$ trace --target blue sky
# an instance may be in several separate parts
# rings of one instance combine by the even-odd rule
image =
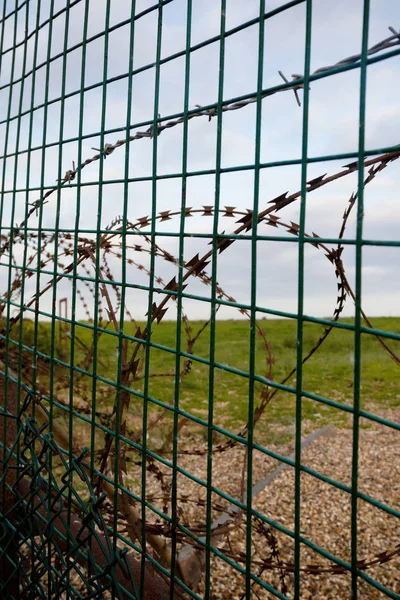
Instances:
[[[359,128],[359,69],[312,82],[310,93],[309,134],[308,157],[357,151]],[[313,0],[311,71],[361,52],[363,0]],[[366,149],[371,150],[398,144],[400,55],[368,67],[366,126]],[[265,21],[264,88],[282,84],[278,69],[288,77],[304,70],[305,32],[305,3],[300,3]],[[274,310],[297,312],[297,243],[260,242],[258,246],[258,305]],[[300,159],[303,109],[298,107],[290,91],[263,99],[261,153],[261,162]],[[363,250],[363,305],[368,315],[398,315],[400,303],[399,248],[368,246]],[[399,191],[400,173],[397,161],[387,167],[365,190],[364,238],[398,241],[400,228]],[[224,100],[257,91],[258,24],[227,37],[225,52]],[[352,175],[307,195],[306,231],[326,237],[337,237],[349,197],[357,188],[357,175]],[[254,164],[256,104],[224,114],[222,124],[222,167]],[[311,246],[305,250],[305,313],[316,316],[330,316],[334,310],[337,289],[334,271],[322,252]],[[219,47],[218,41],[191,54],[189,107],[215,103],[218,97]],[[251,270],[250,242],[237,241],[218,257],[218,281],[226,292],[240,302],[249,302]],[[202,117],[189,122],[188,170],[192,172],[215,168],[217,121]],[[159,108],[162,117],[183,111],[185,62],[184,56],[161,66]],[[186,48],[186,0],[175,0],[164,7],[161,57],[167,57]],[[301,173],[299,165],[262,169],[260,185],[260,210],[279,194],[299,190]],[[244,210],[253,206],[254,174],[249,170],[222,174],[220,204]],[[134,76],[130,125],[154,118],[154,67]],[[156,58],[157,14],[155,10],[135,23],[134,69],[153,64]],[[220,33],[220,5],[216,0],[193,0],[192,46]],[[400,4],[391,0],[371,0],[369,47],[389,36],[388,26],[400,28]],[[83,159],[94,155],[93,147],[99,147],[102,101],[102,87],[85,92],[84,126]],[[158,174],[179,173],[182,168],[182,125],[164,131],[158,138]],[[123,78],[107,85],[105,130],[126,127],[127,79]],[[96,227],[99,162],[82,170],[82,182],[94,184],[82,188],[80,228]],[[127,72],[129,51],[129,25],[109,34],[108,77],[117,77]],[[187,205],[197,208],[215,203],[215,176],[199,175],[188,178]],[[151,176],[153,141],[145,138],[130,144],[130,178]],[[146,181],[129,184],[129,217],[131,221],[151,213],[152,182]],[[104,37],[100,37],[87,45],[86,87],[103,81]],[[230,29],[259,15],[258,1],[227,0],[226,29]],[[157,210],[179,210],[181,199],[181,179],[162,179],[157,186]],[[102,227],[106,227],[123,209],[123,184],[104,185]],[[76,212],[76,187],[62,188],[60,227],[73,228]],[[65,101],[64,140],[78,136],[79,96],[74,95]],[[66,93],[80,89],[81,48],[68,53]],[[125,154],[123,146],[104,161],[104,180],[123,179]],[[81,41],[84,2],[80,2],[70,10],[69,48]],[[105,0],[91,2],[88,37],[104,30]],[[58,176],[58,149],[56,145],[46,150],[43,184],[53,185]],[[58,142],[60,131],[60,101],[49,105],[46,142]],[[60,97],[63,60],[62,56],[50,65],[49,100]],[[56,56],[63,48],[65,21],[64,13],[54,21],[50,56]],[[111,0],[110,25],[116,24],[130,17],[130,3],[123,0]],[[348,159],[309,165],[308,178],[337,172]],[[127,294],[134,317],[143,318],[148,306],[146,293],[133,291]],[[191,217],[184,226],[187,232],[211,233],[213,224],[212,217]],[[42,150],[32,151],[30,187],[40,186],[43,162]],[[33,110],[33,147],[40,147],[43,137],[44,107]],[[188,238],[185,244],[185,260],[209,250],[208,240]],[[209,315],[209,303],[185,301],[186,312],[193,318],[203,318]],[[76,141],[63,145],[62,170],[70,169],[79,149]],[[43,207],[43,226],[55,226],[56,194]],[[46,65],[38,71],[34,107],[44,102]],[[47,25],[40,30],[38,65],[46,60],[49,30]],[[156,274],[168,281],[176,272],[176,267],[156,258]],[[346,246],[343,258],[349,280],[354,281],[354,248]],[[19,156],[16,182],[21,189],[26,183],[26,152]],[[0,78],[0,88],[9,82],[12,55],[5,53]],[[300,206],[296,203],[278,214],[285,222],[298,221]],[[23,116],[19,151],[27,149],[30,114]],[[8,157],[4,190],[12,190],[15,161]],[[158,244],[173,254],[178,252],[178,239],[159,237]],[[3,194],[3,225],[9,226],[12,194]],[[128,268],[129,281],[146,285],[148,280],[142,270]],[[31,76],[26,78],[22,107],[24,112],[31,106]],[[0,90],[0,122],[6,118],[9,89]],[[209,296],[209,288],[193,279],[186,291]],[[156,226],[159,231],[179,231],[179,217]],[[21,220],[24,210],[25,194],[16,194],[16,223]],[[17,114],[21,87],[17,83],[13,89],[11,117]],[[14,152],[17,120],[11,122],[7,153]],[[220,218],[219,230],[229,232],[235,228],[234,219]],[[148,267],[148,254],[131,252],[132,259]],[[7,20],[4,49],[12,44],[13,28]],[[239,318],[238,310],[222,308],[220,318]],[[17,53],[14,80],[21,76],[22,50]],[[70,296],[70,285],[64,281],[59,284],[59,297]],[[260,224],[259,234],[286,234]],[[41,21],[49,17],[49,0],[42,2]],[[0,149],[3,156],[6,125],[0,124]],[[345,235],[355,236],[355,210]],[[135,2],[137,13],[154,4],[143,0]],[[279,1],[266,1],[267,12],[286,3]],[[52,296],[42,298],[42,310],[50,310]],[[28,72],[32,66],[33,38],[28,47]],[[120,268],[116,257],[109,262],[117,278]],[[33,28],[37,0],[33,0],[29,30]],[[124,132],[107,134],[106,142],[115,142]],[[20,18],[17,40],[23,39],[24,18]],[[65,0],[55,0],[55,12],[65,7]],[[354,310],[350,300],[344,313],[351,316]],[[32,293],[33,280],[27,284],[27,297]],[[36,226],[39,220],[33,215],[29,225]],[[16,248],[16,256],[22,257],[22,248]],[[30,200],[36,199],[38,192],[30,193]],[[8,2],[7,12],[16,4]],[[175,316],[172,307],[167,316]]]

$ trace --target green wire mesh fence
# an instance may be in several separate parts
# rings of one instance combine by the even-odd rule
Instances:
[[[191,0],[1,0],[0,40],[1,282],[0,319],[1,431],[0,582],[1,598],[127,598],[147,600],[233,598],[400,597],[399,416],[400,320],[372,319],[369,314],[398,313],[398,205],[390,205],[400,148],[392,122],[398,112],[400,33],[394,26],[400,10],[395,2],[302,0],[282,1]]]

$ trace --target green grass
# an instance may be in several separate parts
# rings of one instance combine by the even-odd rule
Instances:
[[[354,335],[352,331],[334,328],[324,343],[303,367],[303,390],[348,406],[353,403]],[[362,374],[360,395],[362,408],[378,413],[386,408],[400,405],[400,369],[374,335],[362,334],[361,370]],[[249,378],[236,373],[231,373],[221,368],[214,368],[214,423],[232,431],[237,431],[247,422],[248,410]],[[166,321],[154,326],[151,341],[172,351],[152,347],[150,353],[149,396],[168,404],[174,403],[175,377],[176,322]],[[246,320],[217,321],[215,345],[215,361],[246,373],[249,368],[249,354],[250,326]],[[281,382],[296,364],[296,322],[289,320],[262,320],[258,323],[265,333],[274,361],[272,369],[273,382]],[[256,440],[261,441],[284,441],[293,434],[296,398],[294,394],[280,391],[274,397],[265,410],[256,429]],[[189,372],[181,381],[180,404],[183,409],[206,420],[209,406],[209,366],[194,358]],[[339,426],[350,425],[346,412],[306,398],[303,403],[304,432],[330,423]],[[98,339],[98,374],[115,381],[117,376],[118,352],[118,337],[104,333]],[[304,356],[309,352],[323,333],[322,325],[304,323]],[[256,373],[264,378],[268,373],[265,342],[258,334],[256,346]],[[194,357],[208,360],[210,355],[210,334],[208,326],[193,346]],[[372,321],[375,328],[400,334],[400,318],[377,318]],[[87,348],[93,344],[93,332],[86,327],[76,326],[76,335]],[[46,352],[49,338],[50,324],[40,323],[41,352]],[[62,346],[57,340],[57,355],[68,361],[69,343],[65,337]],[[88,353],[81,344],[75,344],[77,365]],[[141,414],[142,400],[135,397],[130,407],[133,414]],[[32,345],[32,325],[25,321],[24,336]],[[196,321],[190,323],[192,338],[205,322]],[[386,340],[393,351],[400,355],[400,341]],[[154,414],[164,411],[165,422],[170,422],[173,413],[154,407]],[[143,392],[143,372],[142,377],[131,386],[140,393]],[[127,323],[124,332],[128,335],[134,335],[137,327]],[[256,382],[257,405],[264,385]],[[182,334],[182,350],[187,352],[187,338]],[[89,392],[92,378],[86,376],[84,380]],[[295,387],[295,375],[288,380],[286,385]],[[114,402],[114,392],[110,386],[109,404]],[[131,341],[128,346],[128,357],[136,344]],[[94,366],[90,360],[87,368],[90,372]],[[349,319],[340,322],[352,323]],[[200,428],[205,436],[205,428]]]

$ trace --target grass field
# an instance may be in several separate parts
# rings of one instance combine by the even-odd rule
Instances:
[[[249,352],[250,326],[246,320],[217,321],[215,341],[215,362],[222,366],[214,368],[214,423],[236,433],[246,423],[248,416],[249,377],[225,369],[232,368],[247,373],[249,369]],[[334,328],[322,345],[303,367],[303,390],[348,406],[352,406],[354,394],[354,333],[350,330]],[[400,368],[372,334],[362,334],[360,406],[377,414],[386,408],[400,405]],[[256,354],[256,374],[264,378],[268,373],[266,339],[273,359],[272,370],[273,381],[279,383],[288,375],[296,364],[296,322],[289,320],[260,320],[258,324],[266,336],[257,335]],[[175,391],[175,372],[176,322],[166,321],[154,326],[151,342],[164,348],[151,347],[148,395],[167,404],[173,404]],[[210,329],[206,326],[193,347],[193,359],[189,371],[180,382],[180,407],[201,419],[208,420],[210,367],[200,360],[210,360]],[[267,406],[256,428],[256,440],[263,442],[285,440],[294,432],[296,398],[294,393],[278,391]],[[349,414],[315,400],[303,398],[304,431],[330,423],[340,427],[349,424]],[[104,333],[98,338],[97,357],[97,374],[109,380],[117,381],[118,337],[109,333]],[[81,364],[93,342],[93,330],[82,325],[75,328],[75,335],[78,341],[74,346],[75,364]],[[311,350],[324,331],[320,324],[304,323],[304,356]],[[400,318],[375,318],[372,325],[377,329],[400,334]],[[57,333],[55,355],[69,363],[70,342],[65,335],[61,344]],[[51,324],[40,323],[41,351],[47,354],[51,332]],[[141,415],[143,401],[137,396],[129,407],[133,414]],[[23,338],[32,344],[33,324],[25,321]],[[144,369],[131,388],[142,394],[144,389]],[[163,413],[168,423],[173,415],[168,409],[150,406],[154,414]],[[204,326],[204,322],[197,321],[190,324],[192,339]],[[400,342],[386,339],[387,344],[400,356]],[[124,333],[134,336],[138,326],[126,323]],[[266,386],[256,381],[256,407],[260,400],[260,394]],[[92,386],[92,378],[88,375],[82,378],[89,394]],[[181,344],[182,351],[187,352],[187,336],[183,330]],[[109,403],[113,404],[115,393],[110,385]],[[296,387],[294,374],[285,385]],[[136,344],[131,341],[128,345],[128,358]],[[89,360],[85,370],[92,371],[93,361]],[[352,323],[349,319],[342,319],[341,323]],[[199,427],[206,436],[206,428]]]

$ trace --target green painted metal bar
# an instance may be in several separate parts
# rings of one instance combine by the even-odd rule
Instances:
[[[54,244],[53,259],[53,271],[51,333],[50,354],[50,373],[49,390],[51,399],[54,396],[56,380],[54,359],[56,355],[57,326],[57,301],[59,293],[56,276],[59,253],[59,249],[58,244]],[[64,31],[64,53],[62,63],[61,94],[59,126],[59,145],[57,175],[58,180],[61,181],[63,177],[63,144],[64,130],[66,121],[65,114],[65,101],[64,97],[66,88],[67,58],[66,54],[68,37],[70,25],[70,7],[66,7]],[[59,233],[62,195],[60,187],[57,191],[56,204],[56,210],[54,228],[55,239],[58,239]],[[53,33],[50,22],[54,22],[54,5],[52,5],[49,27],[49,47],[53,40]],[[72,416],[69,419],[69,449],[72,459],[72,434],[73,430],[72,423]],[[71,519],[72,496],[70,494],[68,501],[68,516],[67,521],[70,525]],[[53,414],[54,406],[50,402],[50,429],[52,426]],[[49,584],[49,598],[58,592]],[[68,584],[71,584],[68,573],[67,578]],[[49,554],[51,550],[51,544],[49,539]],[[70,407],[71,405],[71,399],[72,387],[70,393]],[[69,480],[72,485],[72,473]],[[51,500],[49,497],[49,506],[51,506]],[[48,60],[50,57],[50,52],[49,50]],[[43,175],[44,173],[44,163],[43,164]],[[46,138],[48,133],[46,129]]]
[[[155,276],[155,253],[151,253],[149,272],[149,285],[147,309],[146,338],[146,350],[144,364],[144,376],[142,417],[141,456],[142,460],[141,477],[141,490],[142,494],[141,511],[141,535],[142,555],[140,577],[140,594],[144,593],[145,560],[147,555],[146,548],[146,505],[145,501],[147,485],[147,435],[149,406],[148,404],[151,349],[149,344],[152,332]],[[152,248],[156,242],[157,189],[157,179],[156,181],[158,154],[158,125],[160,90],[161,47],[163,26],[163,2],[159,1],[158,5],[157,16],[156,58],[154,68],[155,77],[154,88],[153,120],[150,126],[152,133],[151,137],[152,145],[152,164],[151,171],[152,175],[151,194],[151,231],[150,236]]]
[[[303,326],[304,300],[304,281],[305,247],[304,243],[307,195],[307,173],[309,102],[310,70],[312,22],[312,0],[307,0],[306,4],[305,27],[304,87],[303,100],[302,132],[301,192],[298,243],[298,281],[297,298],[298,302],[297,335],[296,403],[295,466],[295,518],[294,527],[295,535],[294,558],[295,565],[294,580],[294,592],[296,598],[301,596],[301,551],[300,542],[301,520],[301,452],[303,384],[304,331]]]
[[[256,118],[254,171],[253,218],[251,249],[251,282],[250,301],[251,305],[250,314],[249,359],[248,421],[250,425],[248,431],[247,462],[247,479],[246,484],[247,488],[246,503],[246,551],[245,586],[246,599],[251,600],[253,593],[252,587],[253,577],[251,560],[253,552],[253,529],[252,508],[253,496],[252,492],[253,484],[253,447],[254,433],[253,429],[255,406],[256,347],[257,323],[257,315],[256,311],[257,301],[257,277],[258,273],[257,266],[258,253],[257,242],[257,215],[259,214],[260,196],[260,173],[262,130],[262,93],[264,68],[265,34],[265,25],[262,17],[265,12],[266,4],[264,0],[260,0],[259,6],[258,49],[257,93]],[[275,589],[272,593],[277,596]]]
[[[315,243],[328,244],[355,245],[356,241],[354,238],[343,239],[330,237],[315,237],[311,236],[304,239],[304,243],[314,245]],[[396,240],[362,239],[362,245],[366,246],[400,247],[400,242]],[[278,241],[292,243],[297,243],[295,237],[280,236],[274,235],[257,235],[256,239],[260,241]],[[219,233],[217,238],[221,239],[244,240],[251,240],[253,236],[244,234],[231,234]],[[188,237],[196,239],[212,239],[212,235],[208,233],[194,232],[183,232],[182,237]],[[156,236],[165,237],[181,237],[179,233],[158,231]],[[98,233],[95,229],[80,228],[80,233],[85,234],[94,234]],[[74,229],[64,228],[59,228],[60,234],[65,234],[74,233]],[[127,230],[125,236],[138,236],[137,231]],[[14,264],[15,269],[35,270],[22,265]],[[54,230],[50,228],[43,228],[42,233],[50,233]],[[111,231],[108,229],[101,229],[100,233],[108,235]],[[109,181],[104,183],[123,183],[123,180],[116,180],[111,182]],[[11,232],[13,227],[3,227],[4,231]],[[34,228],[26,227],[26,232],[35,232]],[[144,230],[141,235],[149,235],[150,232]],[[20,189],[17,193],[26,192],[26,189]],[[0,267],[5,264],[0,261]],[[77,277],[82,277],[78,274]],[[91,279],[87,278],[88,282]]]
[[[356,269],[355,278],[355,320],[354,343],[354,383],[352,469],[351,527],[351,576],[352,598],[356,600],[359,596],[358,587],[358,571],[357,567],[358,553],[358,495],[359,463],[360,416],[361,400],[361,355],[362,351],[361,334],[362,317],[361,313],[362,301],[362,248],[364,205],[364,169],[358,169],[358,180],[357,215],[355,258]],[[366,91],[367,87],[367,68],[366,64],[369,30],[370,4],[369,0],[364,0],[363,7],[363,21],[360,78],[359,127],[358,150],[358,157],[359,165],[363,161],[365,144]]]
[[[77,182],[76,193],[76,212],[74,222],[74,227],[71,231],[73,238],[73,263],[71,275],[71,318],[68,323],[70,340],[69,351],[69,371],[70,387],[68,401],[69,405],[66,411],[68,420],[68,457],[71,462],[74,452],[74,442],[73,438],[74,424],[74,383],[78,374],[74,368],[75,360],[75,344],[71,342],[73,341],[76,334],[77,310],[77,285],[79,280],[78,275],[78,239],[81,228],[82,184],[82,178],[81,171],[78,171],[76,177]],[[83,133],[84,119],[85,96],[83,91],[86,74],[86,45],[88,25],[90,0],[84,0],[84,9],[82,35],[82,51],[80,69],[79,119],[78,128],[77,163],[80,164],[83,159],[82,137]],[[64,330],[64,323],[61,319],[61,313],[57,318],[61,344],[68,335],[68,330]],[[68,518],[70,523],[71,515],[72,492],[70,492],[67,502],[68,502],[69,512]],[[60,149],[60,155],[62,155],[62,148],[65,143],[65,133],[67,128],[65,127],[62,132],[62,143]],[[59,173],[59,178],[63,176],[60,164]],[[55,272],[52,277],[57,277],[59,273]],[[67,56],[65,47],[64,45],[65,57]],[[66,96],[64,89],[64,101]],[[61,338],[65,335],[64,340]]]
[[[8,411],[8,375],[9,353],[9,340],[7,335],[5,341],[5,371],[4,394],[4,409]],[[10,118],[12,105],[13,93],[13,87],[11,83],[14,77],[16,58],[16,52],[13,48],[10,72],[10,79],[7,110],[7,117]],[[2,435],[3,448],[2,455],[2,462],[6,460],[7,455],[5,451],[7,436],[7,429],[8,425],[5,419]],[[10,140],[10,124],[7,120],[4,138],[4,147],[6,153]],[[7,162],[3,160],[1,179],[1,188],[4,190],[7,172]],[[2,68],[3,50],[5,27],[3,27],[1,32],[0,47],[0,72]],[[7,276],[8,288],[10,287],[12,279],[12,258],[10,253],[8,264],[8,272]],[[4,201],[0,202],[0,234],[2,230],[1,225],[3,221],[4,209]],[[15,210],[15,196],[13,195],[11,199],[12,203],[10,221],[14,218]],[[13,32],[13,42],[15,45],[17,34],[17,18],[15,18]],[[9,329],[8,325],[10,317],[10,305],[8,305],[6,316],[7,329],[6,330],[8,335]],[[1,495],[3,504],[5,501],[5,489],[2,485]],[[7,8],[4,4],[3,11],[3,19]],[[13,179],[15,179],[16,164],[14,167],[14,175]]]
[[[206,508],[206,544],[205,567],[205,584],[204,599],[209,600],[212,596],[212,579],[210,547],[211,543],[212,505],[213,454],[214,434],[214,401],[215,379],[215,353],[216,323],[216,312],[218,253],[216,236],[218,232],[219,212],[221,189],[221,177],[222,131],[223,117],[222,108],[224,81],[225,47],[226,9],[226,0],[221,0],[219,5],[220,21],[219,47],[218,100],[216,107],[217,113],[217,132],[215,162],[215,186],[214,201],[213,234],[211,258],[211,286],[209,360],[207,428],[207,485]]]
[[[50,64],[46,64],[45,69],[45,85],[44,102],[43,125],[41,152],[40,185],[41,190],[40,195],[42,195],[45,178],[45,171],[47,160],[45,145],[48,132],[49,121],[48,120],[48,103],[50,88]],[[32,388],[35,390],[38,383],[38,356],[37,351],[39,343],[39,315],[35,313],[34,320],[34,333],[33,354],[32,358],[33,364]],[[37,265],[41,265],[42,260],[43,242],[41,229],[44,221],[43,202],[40,202],[37,210],[38,216],[38,223],[37,227],[38,237]],[[50,19],[47,34],[47,52],[46,50],[47,61],[49,61],[51,54],[52,36],[53,28],[54,0],[51,0],[49,9],[50,15]],[[36,273],[35,298],[35,305],[38,306],[41,286],[41,275],[40,270]],[[47,571],[47,586],[48,590],[47,595],[49,600],[53,593],[51,570]],[[53,421],[54,407],[51,403],[49,409],[49,428],[52,429]],[[54,383],[53,378],[52,366],[50,372],[50,395],[52,395],[53,387]],[[47,552],[50,554],[52,550],[51,541],[48,537],[47,544]],[[50,510],[51,502],[51,498],[49,494],[48,501],[48,510]],[[52,485],[50,475],[47,482],[50,489]],[[50,456],[50,470],[52,463],[52,456]],[[54,338],[52,341],[54,357]]]
[[[178,548],[177,531],[179,519],[178,494],[178,479],[179,419],[181,376],[181,364],[182,352],[181,348],[183,312],[182,308],[183,274],[182,268],[178,271],[177,285],[176,338],[176,349],[174,395],[173,439],[172,454],[171,510],[171,525],[172,529],[171,552],[172,558],[170,575],[171,579],[170,594],[170,600],[175,596],[175,583],[177,571],[181,576],[177,559]],[[192,20],[192,0],[187,0],[186,7],[186,35],[184,108],[183,112],[185,119],[183,126],[182,167],[181,212],[179,230],[179,247],[178,256],[179,264],[184,264],[185,236],[185,220],[187,185],[188,145],[188,123],[187,116],[189,108],[190,76],[190,55]]]

